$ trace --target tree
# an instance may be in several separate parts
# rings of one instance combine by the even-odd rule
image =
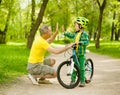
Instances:
[[[120,4],[120,0],[117,0],[116,5],[117,9],[116,7],[116,16],[117,18],[115,24],[115,40],[118,41],[120,36],[120,7],[119,9]]]
[[[32,0],[32,4],[31,17],[31,28],[32,28],[35,22],[35,0]]]
[[[40,9],[38,16],[38,17],[35,23],[30,31],[30,33],[28,37],[27,47],[30,48],[31,48],[34,38],[36,32],[38,28],[42,21],[45,10],[48,2],[48,0],[43,0],[43,2]]]
[[[5,22],[3,30],[1,28],[0,31],[0,43],[4,44],[5,42],[6,44],[6,36],[7,32],[10,19],[12,8],[13,3],[14,5],[14,0],[10,0],[9,2],[6,0],[5,0],[2,2],[6,4],[4,6],[8,12],[7,13],[6,22]],[[0,2],[1,5],[2,0]]]
[[[120,9],[120,7],[119,9],[120,4],[119,0],[116,0],[112,1],[111,7],[112,5],[113,18],[112,22],[111,35],[111,41],[113,41],[115,37],[115,40],[119,40],[119,36],[120,26],[119,28],[120,22],[120,14],[119,16],[120,12],[119,13]]]
[[[99,7],[99,13],[100,11],[99,15],[99,19],[98,23],[97,34],[96,43],[95,44],[96,48],[100,48],[100,40],[99,42],[101,33],[101,28],[103,16],[103,12],[105,8],[106,4],[106,0],[103,1],[102,5],[101,5],[99,0],[96,0]]]
[[[114,34],[115,26],[114,21],[112,22],[112,26],[111,37],[111,41],[113,41]],[[116,14],[116,12],[114,10],[113,16],[113,20],[115,20]]]
[[[113,41],[115,37],[115,41],[116,39],[118,42],[120,33],[119,30],[120,32],[120,11],[119,13],[120,9],[119,7],[120,3],[119,0],[114,0],[116,1],[112,1],[112,4],[113,8],[112,6],[113,18],[112,22],[111,35],[111,41]]]

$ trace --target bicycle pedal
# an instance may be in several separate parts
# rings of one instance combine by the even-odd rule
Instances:
[[[68,73],[67,76],[71,76],[72,75]]]

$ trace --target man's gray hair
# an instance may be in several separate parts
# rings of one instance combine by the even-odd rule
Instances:
[[[41,35],[47,33],[50,26],[48,25],[43,25],[42,27],[41,25],[40,32]]]

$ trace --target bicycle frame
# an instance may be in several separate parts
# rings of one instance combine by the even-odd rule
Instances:
[[[77,65],[79,68],[80,70],[80,65],[78,59],[76,51],[76,46],[73,46],[72,52],[72,56],[70,58],[70,62],[71,64],[69,69],[68,70],[67,76],[68,74],[68,76],[72,74],[74,66],[74,64],[78,64]],[[72,59],[72,60],[71,61],[71,59]]]
[[[76,45],[74,48],[73,46],[72,55],[73,53],[72,57],[73,55],[73,61],[76,62],[74,63],[78,65],[79,68],[80,66],[77,55],[76,50]]]
[[[72,51],[72,55],[73,54],[71,58],[73,58],[73,62],[75,65],[76,63],[79,68],[80,70],[80,65],[78,59],[76,51],[76,46],[74,46]],[[90,68],[88,64],[85,65],[89,68]],[[74,69],[71,69],[71,73],[73,70]],[[91,72],[92,72],[91,68],[90,71]],[[72,66],[72,65],[71,64],[71,66]],[[73,66],[74,66],[74,65],[73,64]]]

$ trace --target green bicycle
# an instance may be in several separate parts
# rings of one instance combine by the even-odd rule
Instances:
[[[80,70],[79,66],[80,68],[79,64],[80,66],[76,52],[76,45],[75,43],[72,47],[72,56],[68,59],[60,64],[57,69],[57,78],[59,83],[64,87],[68,89],[70,89],[74,88],[79,84],[80,80]],[[85,66],[85,81],[86,83],[90,83],[92,79],[94,71],[94,68],[92,59],[88,58],[90,59],[86,59]],[[76,72],[76,79],[74,83],[72,85],[71,83],[72,79],[71,81],[72,73],[75,72]],[[81,45],[81,43],[78,44]],[[76,60],[76,62],[73,61]]]

